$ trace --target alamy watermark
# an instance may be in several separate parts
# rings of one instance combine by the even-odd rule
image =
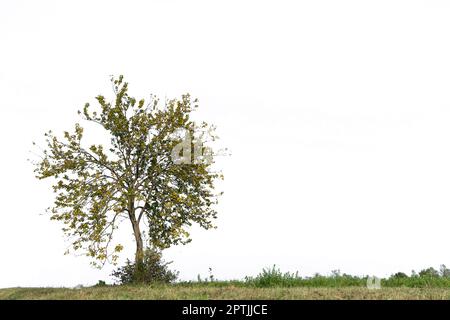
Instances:
[[[205,132],[200,132],[190,131],[186,129],[179,129],[176,134],[182,137],[182,141],[180,142],[172,149],[171,154],[172,161],[176,164],[212,164],[214,156],[223,155],[228,155],[227,149],[220,149],[215,154],[211,148],[204,145],[204,140]],[[212,131],[208,130],[208,135],[212,136],[211,132]],[[197,136],[194,134],[197,133]]]
[[[381,279],[377,277],[373,276],[367,278],[367,282],[366,285],[369,290],[376,290],[381,289]]]

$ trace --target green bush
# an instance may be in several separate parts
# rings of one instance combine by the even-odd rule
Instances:
[[[408,275],[402,272],[398,272],[394,274],[391,277],[391,278],[396,279],[403,279],[408,278]]]
[[[100,280],[97,282],[98,283],[93,286],[95,287],[103,287],[107,286],[106,282],[102,280]]]
[[[431,267],[423,270],[417,273],[413,270],[411,276],[409,276],[402,272],[398,272],[387,279],[382,279],[382,286],[389,287],[403,287],[422,288],[437,287],[446,288],[450,287],[450,277],[448,277],[449,271],[443,264],[438,271]]]
[[[284,286],[288,286],[298,278],[294,275],[289,273],[282,273],[279,268],[278,269],[275,265],[271,268],[263,268],[262,272],[255,277],[256,278],[250,277],[246,277],[246,282],[253,285],[257,287],[261,287]]]
[[[341,274],[339,270],[334,270],[330,276],[321,275],[317,273],[312,277],[307,277],[303,278],[299,276],[298,272],[293,273],[287,272],[283,273],[275,265],[271,268],[264,269],[261,273],[255,277],[246,277],[244,282],[248,285],[258,287],[337,287],[360,286],[366,286],[366,277],[362,278],[345,274]]]
[[[261,273],[254,278],[252,277],[246,277],[245,282],[256,287],[273,287],[277,286],[284,287],[289,287],[298,285],[299,281],[301,281],[301,277],[298,274],[298,272],[294,273],[287,272],[283,274],[275,265],[271,268],[264,268]]]
[[[440,276],[438,271],[431,267],[426,269],[425,269],[419,272],[419,276],[422,277],[438,277]]]
[[[171,262],[166,263],[162,259],[162,253],[158,250],[151,248],[147,248],[144,253],[143,273],[139,282],[140,283],[150,284],[161,283],[173,283],[178,277],[179,272],[169,270],[168,266]],[[119,284],[129,284],[138,283],[135,280],[135,263],[129,260],[127,260],[125,265],[114,271],[111,275],[118,280]]]

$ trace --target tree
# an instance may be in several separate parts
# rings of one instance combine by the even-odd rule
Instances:
[[[54,178],[55,201],[52,207],[48,208],[52,220],[64,222],[63,232],[71,239],[71,249],[84,251],[98,267],[107,261],[116,262],[123,245],[114,242],[113,236],[121,221],[126,220],[130,222],[136,244],[135,263],[136,267],[135,274],[137,281],[143,270],[144,249],[143,236],[144,230],[151,246],[162,249],[191,241],[188,229],[194,222],[205,229],[214,228],[213,220],[218,215],[214,208],[220,194],[214,191],[217,179],[223,179],[222,172],[212,170],[215,157],[211,146],[217,138],[214,132],[215,127],[205,122],[198,122],[192,119],[193,111],[198,107],[197,100],[192,101],[188,93],[179,99],[167,100],[163,104],[153,95],[147,104],[144,99],[138,101],[128,94],[128,83],[121,77],[111,79],[115,97],[111,103],[102,95],[96,97],[99,107],[93,111],[88,102],[78,114],[89,123],[99,125],[110,143],[85,146],[83,127],[77,122],[73,133],[65,132],[63,138],[57,138],[51,130],[45,134],[46,147],[42,149],[41,159],[35,163],[35,172],[38,179]]]

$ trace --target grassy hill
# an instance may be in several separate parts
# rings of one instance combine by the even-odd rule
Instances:
[[[170,284],[132,285],[107,285],[101,280],[97,286],[71,289],[72,288],[16,288],[0,289],[0,299],[189,299],[193,300],[212,299],[311,299],[440,299],[450,300],[450,270],[443,266],[439,272],[432,268],[425,269],[418,273],[413,272],[411,276],[401,273],[397,273],[387,278],[379,279],[379,289],[368,289],[368,284],[372,284],[372,280],[365,276],[354,276],[334,271],[328,276],[317,274],[312,277],[301,277],[296,273],[282,272],[274,266],[264,270],[255,277],[247,277],[243,280],[229,281],[218,281],[212,274],[207,278],[203,279],[199,278],[194,282],[177,282]]]
[[[115,286],[91,287],[78,289],[58,288],[16,288],[0,289],[0,299],[42,299],[49,300],[56,299],[60,300],[67,299],[161,299],[191,299],[195,300],[210,299],[267,299],[271,300],[280,299],[399,299],[450,299],[450,288],[384,288],[373,291],[363,287],[353,287],[331,288],[327,287],[311,288],[306,287],[274,288],[260,288],[238,287],[231,285],[219,287],[199,286],[165,285],[167,286]]]

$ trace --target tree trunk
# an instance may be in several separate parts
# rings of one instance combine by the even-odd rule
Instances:
[[[136,245],[135,261],[134,280],[137,282],[144,282],[144,250],[142,237],[139,225],[139,223],[136,218],[134,211],[134,199],[130,198],[129,201],[129,217],[133,228],[133,232],[135,237]]]
[[[133,223],[133,227],[136,243],[135,264],[135,280],[138,282],[143,282],[144,278],[144,251],[142,237],[139,226],[136,220],[135,220],[131,223]]]

